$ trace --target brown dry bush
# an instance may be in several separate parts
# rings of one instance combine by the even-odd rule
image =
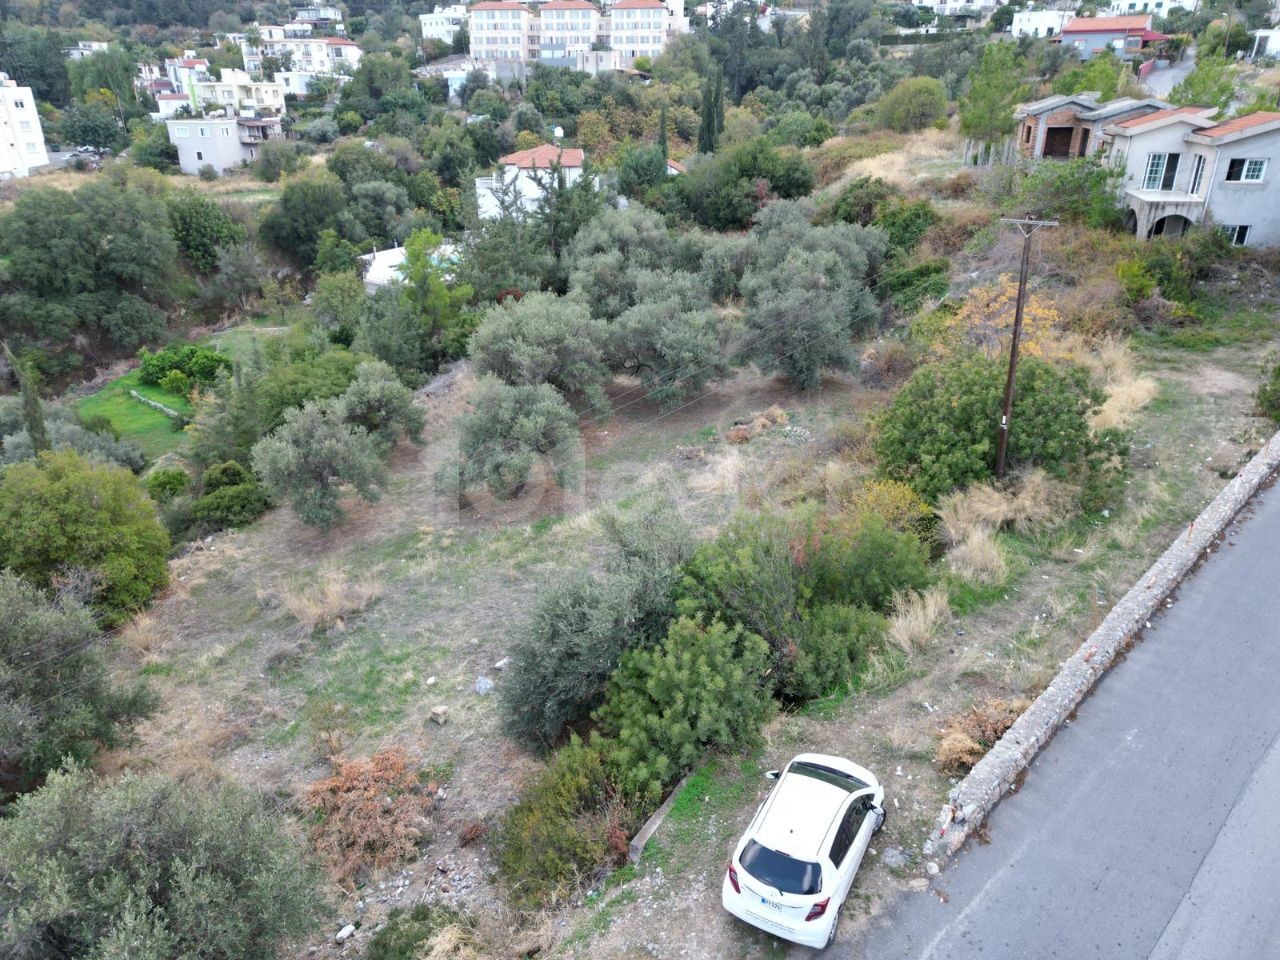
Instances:
[[[433,782],[421,783],[403,751],[398,748],[375,754],[367,759],[335,760],[334,775],[310,785],[306,798],[319,819],[312,831],[313,846],[328,865],[334,881],[349,889],[366,879],[371,871],[387,867],[415,855],[439,786]]]
[[[1077,511],[1078,491],[1071,485],[1051,477],[1042,470],[1033,469],[1017,477],[1007,489],[1001,489],[988,482],[980,482],[944,497],[938,507],[939,530],[945,543],[955,546],[966,543],[977,530],[991,532],[1009,528],[1023,534],[1056,527],[1071,519]]]
[[[989,528],[980,526],[972,529],[961,542],[948,552],[947,559],[952,572],[963,579],[975,583],[994,585],[1003,582],[1008,573],[1008,565],[1002,549]]]
[[[952,616],[946,590],[936,585],[921,592],[895,592],[893,599],[893,611],[888,620],[887,637],[906,654],[925,646],[941,624]]]
[[[910,346],[900,341],[885,341],[872,346],[863,354],[859,367],[859,378],[869,386],[879,388],[895,386],[905,381],[916,367],[916,359]]]
[[[355,578],[342,569],[330,569],[307,581],[289,583],[274,596],[287,612],[294,617],[306,632],[344,626],[345,617],[362,610],[383,594],[383,585],[374,571]]]
[[[959,253],[979,231],[992,225],[995,219],[989,210],[973,209],[966,207],[951,212],[928,229],[922,242],[937,255],[949,256]]]
[[[989,699],[952,718],[943,730],[935,760],[944,773],[954,776],[964,776],[987,753],[1030,705],[1029,699]]]
[[[174,637],[172,630],[160,621],[154,613],[141,613],[122,628],[118,635],[121,645],[138,659],[144,667],[160,662],[161,656],[173,641]]]

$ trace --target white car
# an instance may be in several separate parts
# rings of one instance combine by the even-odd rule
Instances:
[[[778,782],[755,815],[732,855],[722,886],[722,903],[726,910],[743,921],[786,940],[819,949],[834,940],[839,913],[872,837],[884,822],[884,789],[871,772],[843,758],[819,754],[800,754],[781,771],[768,774]]]

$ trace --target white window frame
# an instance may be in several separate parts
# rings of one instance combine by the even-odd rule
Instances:
[[[1244,246],[1247,244],[1249,235],[1251,232],[1251,225],[1224,225],[1219,228],[1228,235],[1230,243],[1234,246]]]
[[[1143,180],[1143,190],[1160,190],[1164,177],[1169,155],[1167,152],[1148,154],[1146,167]]]
[[[1227,182],[1238,183],[1260,183],[1264,181],[1269,164],[1268,160],[1264,158],[1232,158],[1228,163]],[[1231,162],[1238,159],[1243,161],[1241,176],[1237,179],[1230,179],[1230,170]],[[1255,175],[1251,176],[1252,171]]]
[[[1203,154],[1196,154],[1193,163],[1192,177],[1189,188],[1189,193],[1193,195],[1199,195],[1203,183],[1206,161]]]
[[[173,128],[174,136],[185,138],[189,137],[189,127],[185,126],[175,126]]]

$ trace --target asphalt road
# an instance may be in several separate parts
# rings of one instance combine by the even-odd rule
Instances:
[[[1280,953],[1280,495],[1279,486],[1253,502],[1223,546],[1179,591],[1175,602],[1124,660],[1117,664],[1033,765],[1021,790],[998,805],[989,820],[990,844],[968,844],[927,893],[906,894],[859,937],[833,946],[824,957],[864,960],[1278,960]]]
[[[1194,69],[1195,61],[1195,50],[1191,49],[1186,52],[1182,61],[1173,63],[1166,69],[1152,71],[1142,83],[1152,96],[1161,99],[1166,99],[1172,90],[1174,86],[1186,79],[1187,75]]]

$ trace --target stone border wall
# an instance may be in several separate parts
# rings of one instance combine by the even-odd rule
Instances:
[[[923,848],[931,872],[957,852],[1061,726],[1067,720],[1120,653],[1126,649],[1183,580],[1199,563],[1250,499],[1280,469],[1280,431],[1213,500],[1113,608],[1106,618],[1062,667],[1051,683],[966,777],[952,789]]]

